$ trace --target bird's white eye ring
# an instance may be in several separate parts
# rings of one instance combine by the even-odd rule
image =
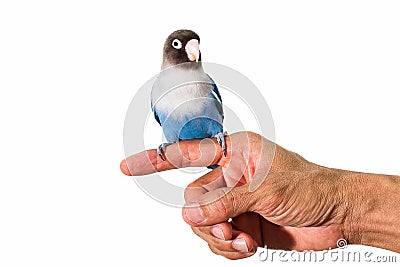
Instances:
[[[180,49],[182,48],[182,44],[180,40],[178,39],[174,39],[172,42],[172,46],[176,49]]]

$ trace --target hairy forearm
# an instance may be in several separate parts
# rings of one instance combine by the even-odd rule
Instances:
[[[345,209],[344,233],[349,242],[355,244],[360,244],[382,248],[398,252],[400,252],[400,176],[394,176],[348,172],[344,172],[346,182],[345,183],[343,202]]]

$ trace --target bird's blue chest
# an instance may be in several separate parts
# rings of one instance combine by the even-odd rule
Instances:
[[[212,137],[219,132],[222,132],[222,117],[218,110],[214,99],[206,97],[199,97],[197,98],[189,99],[175,106],[171,106],[168,112],[159,111],[161,124],[166,138],[168,142],[175,142],[179,140],[184,140],[191,139]]]
[[[222,132],[222,123],[223,119],[222,104],[214,92],[216,87],[212,80],[204,72],[196,73],[192,73],[172,71],[164,73],[155,84],[152,91],[152,96],[153,110],[155,115],[162,127],[166,138],[168,142],[174,142],[181,140],[214,137],[217,133]]]

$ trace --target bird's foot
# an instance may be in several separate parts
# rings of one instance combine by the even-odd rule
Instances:
[[[225,138],[226,135],[227,137],[227,132],[225,131],[226,132],[221,132],[216,134],[215,136],[217,139],[217,141],[220,145],[222,149],[224,155],[226,158],[227,152]]]
[[[158,146],[157,151],[158,156],[164,161],[165,161],[165,158],[163,154],[165,150],[166,147],[174,143],[162,143],[162,144]]]

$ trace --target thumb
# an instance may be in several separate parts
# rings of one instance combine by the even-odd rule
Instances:
[[[247,185],[231,188],[224,187],[208,192],[200,197],[197,201],[186,204],[183,208],[182,215],[185,221],[192,226],[201,226],[212,225],[226,221],[241,214],[252,210],[254,203],[256,203],[256,195],[249,191],[249,186]]]

